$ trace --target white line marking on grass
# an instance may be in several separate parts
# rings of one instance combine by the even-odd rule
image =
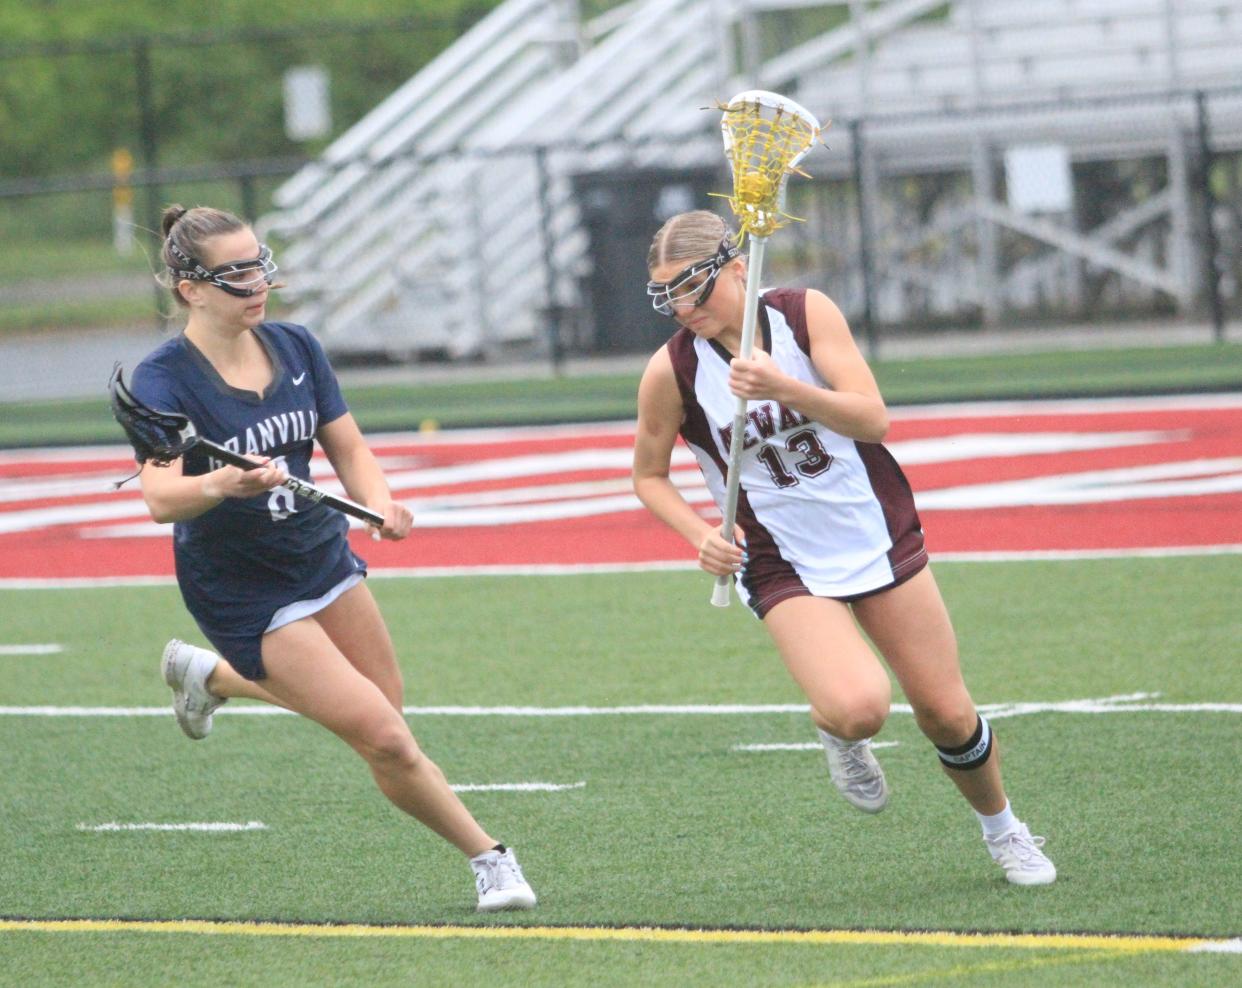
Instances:
[[[41,578],[0,578],[0,590],[77,590],[169,586],[176,586],[176,579],[172,576],[144,576]]]
[[[0,656],[18,656],[55,654],[64,651],[63,645],[54,643],[46,643],[38,644],[32,643],[30,644],[12,644],[0,645]]]
[[[806,704],[704,704],[700,705],[640,705],[605,707],[583,706],[547,707],[508,706],[488,707],[450,706],[432,707],[406,707],[405,713],[415,716],[517,716],[528,717],[643,715],[719,715],[785,713],[804,713],[810,709]]]
[[[1170,558],[1242,554],[1242,543],[1199,546],[1178,546],[1100,549],[1076,549],[997,551],[970,551],[933,553],[932,557],[935,562],[962,563],[1014,562],[1037,561],[1068,561],[1139,558]]]
[[[817,742],[808,742],[806,743],[768,743],[740,744],[732,746],[731,750],[742,752],[797,751],[823,751],[823,746]],[[870,747],[874,750],[876,749],[896,747],[901,742],[893,741],[886,741],[882,742],[873,742]]]
[[[657,715],[752,715],[809,713],[807,704],[718,704],[672,705],[645,704],[613,707],[581,706],[547,707],[510,706],[406,706],[403,712],[409,716],[451,716],[480,717],[491,716],[536,717]],[[1108,697],[1042,702],[1018,702],[982,704],[977,708],[992,719],[1043,713],[1095,714],[1129,712],[1206,713],[1242,713],[1242,702],[1210,702],[1176,704],[1132,702],[1159,697],[1159,693],[1135,693]],[[0,706],[0,716],[71,717],[118,717],[171,716],[171,707]],[[218,716],[294,716],[289,710],[255,703],[243,706],[231,705],[216,712]],[[891,714],[912,714],[912,708],[907,704],[892,704]]]
[[[1242,954],[1242,938],[1220,941],[1213,941],[1188,948],[1189,952],[1214,953],[1237,953]]]
[[[245,823],[225,822],[168,823],[127,823],[111,822],[93,825],[79,822],[76,829],[80,831],[98,832],[147,831],[237,832],[267,830],[267,825],[259,821],[250,821]]]
[[[146,707],[128,708],[124,707],[28,706],[2,706],[0,710],[0,716],[61,717],[128,717],[167,716],[171,714],[171,707]],[[274,712],[274,710],[264,710],[261,712]]]
[[[456,792],[485,792],[494,791],[517,792],[552,792],[583,788],[587,785],[585,780],[570,784],[562,784],[535,782],[525,783],[469,784],[454,784],[449,787]]]

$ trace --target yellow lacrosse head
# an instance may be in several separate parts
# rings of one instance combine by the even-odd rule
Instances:
[[[726,155],[732,170],[734,185],[732,196],[727,197],[743,234],[766,238],[793,218],[783,212],[785,187],[789,173],[798,171],[796,166],[819,139],[820,125],[812,114],[795,102],[777,94],[760,90],[750,90],[737,95],[724,106],[721,125]]]

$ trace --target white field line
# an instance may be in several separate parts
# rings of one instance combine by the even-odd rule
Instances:
[[[259,821],[250,821],[245,823],[221,822],[175,823],[127,823],[111,822],[93,825],[84,823],[77,824],[78,831],[97,832],[150,831],[184,832],[184,831],[216,833],[267,830],[267,825]]]
[[[1190,947],[1187,952],[1210,953],[1227,953],[1242,954],[1242,938],[1224,940],[1222,941],[1215,941]]]
[[[645,704],[620,706],[572,706],[550,707],[518,706],[405,706],[404,713],[409,716],[520,717],[619,716],[650,715],[662,716],[799,714],[810,712],[807,704],[716,704],[670,705]],[[1095,714],[1145,712],[1178,713],[1242,713],[1242,703],[1212,702],[1178,704],[1141,702],[1159,697],[1159,693],[1134,693],[1108,697],[1042,702],[1012,702],[979,705],[978,709],[992,719],[1048,713]],[[59,717],[169,717],[170,707],[0,706],[0,716]],[[255,704],[242,706],[231,705],[216,712],[221,716],[256,716],[293,715],[282,708]],[[896,714],[912,714],[909,704],[892,704],[890,711]]]
[[[801,751],[823,751],[823,746],[818,742],[807,742],[803,743],[764,743],[742,744],[732,745],[731,750],[741,752]],[[874,750],[899,746],[900,742],[894,741],[885,741],[883,742],[873,742],[870,747]]]
[[[54,643],[32,643],[30,644],[8,644],[0,645],[0,656],[19,656],[55,654],[64,651],[63,645]]]
[[[537,782],[482,784],[453,784],[449,787],[456,792],[553,792],[583,788],[587,785],[585,781],[580,781],[575,783],[563,784]]]

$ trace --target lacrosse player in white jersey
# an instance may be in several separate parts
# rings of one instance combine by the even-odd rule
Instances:
[[[705,572],[733,576],[738,596],[762,619],[790,673],[810,701],[813,720],[825,749],[832,782],[848,802],[864,812],[877,813],[889,802],[889,786],[869,744],[890,713],[889,677],[857,627],[861,625],[895,675],[946,772],[977,814],[988,851],[1014,885],[1053,883],[1057,871],[1025,824],[1014,815],[1004,791],[992,728],[977,710],[962,679],[954,631],[930,568],[909,484],[882,442],[890,426],[886,405],[841,313],[828,297],[812,289],[774,289],[761,294],[752,359],[739,360],[747,270],[731,230],[714,212],[696,211],[673,216],[657,233],[650,248],[648,292],[657,311],[674,319],[678,329],[649,361],[639,388],[633,487],[645,506],[692,545]],[[679,435],[694,453],[716,503],[723,511],[733,415],[740,397],[748,400],[735,537],[730,543],[684,499],[669,477],[672,450]]]
[[[254,698],[294,710],[337,734],[363,757],[387,799],[465,853],[474,872],[479,910],[530,908],[537,901],[512,853],[481,829],[436,766],[419,748],[403,715],[403,681],[386,624],[364,580],[367,565],[350,548],[343,514],[297,498],[281,485],[287,475],[309,480],[313,442],[319,441],[350,496],[384,520],[373,532],[386,539],[405,539],[413,522],[409,510],[393,500],[382,472],[345,404],[333,371],[316,339],[304,327],[265,320],[266,300],[276,268],[269,251],[239,218],[216,209],[173,207],[163,215],[163,253],[173,300],[189,314],[185,330],[156,349],[134,371],[131,391],[147,407],[188,416],[201,435],[263,464],[252,471],[222,464],[195,449],[163,468],[141,469],[143,494],[154,520],[173,523],[177,579],[187,607],[216,652],[173,640],[165,650],[161,666],[180,726],[194,740],[208,735],[215,709],[231,697]]]

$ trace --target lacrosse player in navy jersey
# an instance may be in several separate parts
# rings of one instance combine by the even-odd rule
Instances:
[[[675,319],[679,328],[650,361],[640,383],[634,466],[634,489],[647,508],[695,547],[701,568],[717,576],[734,575],[738,594],[764,622],[787,667],[808,698],[834,784],[852,806],[876,813],[889,801],[887,782],[869,744],[889,713],[891,690],[888,677],[856,626],[860,624],[894,672],[946,771],[978,816],[987,847],[1012,884],[1035,885],[1055,881],[1056,869],[1007,801],[989,723],[977,712],[961,676],[954,631],[929,566],[911,490],[896,462],[881,444],[890,420],[882,397],[841,313],[825,295],[809,289],[775,289],[761,294],[753,358],[739,360],[747,271],[732,233],[721,218],[704,210],[672,217],[655,236],[648,255],[649,292],[656,310]],[[737,537],[731,543],[687,502],[669,476],[672,452],[679,434],[694,453],[717,505],[723,507],[733,415],[739,397],[750,402],[741,466]]]
[[[367,564],[350,550],[343,514],[299,500],[280,483],[288,476],[309,479],[313,442],[318,440],[350,497],[383,516],[378,538],[405,539],[413,521],[407,508],[393,501],[384,477],[343,399],[334,374],[316,339],[303,326],[265,321],[265,305],[276,267],[269,251],[239,218],[216,209],[171,207],[163,214],[163,256],[174,301],[189,312],[185,330],[150,354],[134,371],[131,391],[150,408],[186,415],[201,434],[262,464],[251,471],[221,464],[195,449],[166,468],[145,467],[140,475],[145,502],[157,523],[173,523],[176,573],[185,604],[216,653],[173,639],[163,652],[162,674],[173,691],[175,717],[188,737],[201,740],[211,730],[213,711],[231,697],[253,698],[291,709],[335,732],[363,757],[386,798],[464,852],[475,875],[479,911],[531,908],[537,900],[511,851],[486,834],[452,790],[440,769],[419,748],[402,713],[403,681],[385,622],[364,580]]]

